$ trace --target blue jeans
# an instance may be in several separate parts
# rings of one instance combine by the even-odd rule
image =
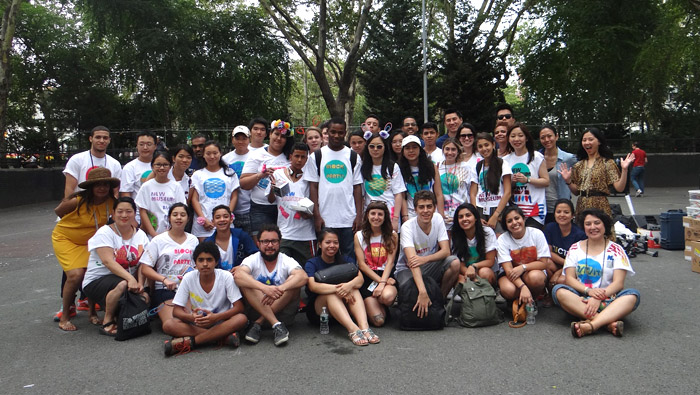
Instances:
[[[564,284],[558,284],[553,287],[552,292],[552,297],[554,302],[557,306],[561,306],[558,300],[557,295],[557,291],[560,289],[564,289],[569,291],[579,296],[584,296],[573,288],[568,285]],[[615,298],[628,295],[634,295],[636,298],[636,302],[632,311],[636,310],[640,302],[640,293],[637,289],[631,288],[627,288],[622,290],[615,295]]]
[[[631,182],[635,191],[640,190],[644,194],[644,173],[645,169],[644,166],[637,166],[633,167],[630,173]]]
[[[252,236],[257,236],[262,225],[269,224],[277,225],[277,216],[278,210],[276,204],[266,205],[262,205],[251,202],[250,218],[252,231],[250,234]]]

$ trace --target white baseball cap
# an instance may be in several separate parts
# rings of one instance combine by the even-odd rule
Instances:
[[[409,135],[402,140],[402,148],[406,146],[407,144],[411,143],[415,143],[419,146],[421,146],[421,142],[419,138],[417,136],[413,135]]]
[[[240,133],[242,133],[246,135],[248,137],[250,137],[250,132],[247,126],[240,125],[238,126],[237,126],[233,129],[232,136],[234,136]]]

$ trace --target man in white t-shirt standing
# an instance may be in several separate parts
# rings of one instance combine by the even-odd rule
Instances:
[[[335,230],[338,235],[340,244],[340,253],[354,259],[354,232],[361,229],[363,211],[361,162],[355,153],[343,144],[346,133],[346,122],[340,118],[333,118],[330,122],[328,131],[329,137],[329,143],[312,154],[305,166],[303,179],[309,182],[310,199],[314,204],[314,216],[315,230],[319,233],[324,226]],[[321,154],[320,169],[317,163],[317,156]]]
[[[104,167],[109,169],[113,178],[120,178],[122,172],[121,165],[116,159],[105,153],[111,141],[110,132],[108,128],[104,126],[97,126],[91,130],[89,140],[92,146],[89,150],[73,155],[68,161],[63,172],[65,179],[64,199],[66,199],[72,194],[81,190],[77,185],[87,180],[87,173],[91,170],[98,167]],[[115,197],[119,192],[115,190]]]
[[[260,315],[253,322],[244,338],[248,341],[255,344],[259,343],[263,323],[267,322],[272,326],[275,347],[288,341],[289,333],[285,325],[292,325],[298,307],[301,287],[306,285],[308,277],[298,262],[286,255],[279,252],[281,237],[281,233],[277,225],[269,224],[263,226],[260,230],[258,241],[260,251],[244,259],[234,274],[235,282],[241,290],[248,304],[255,311],[249,310],[247,316],[251,319],[255,319],[254,315]]]
[[[264,140],[267,136],[269,132],[269,127],[270,123],[265,119],[261,117],[258,117],[251,120],[248,126],[250,133],[250,137],[249,150],[252,152],[265,147]]]
[[[415,310],[418,316],[422,318],[427,315],[429,306],[432,302],[429,297],[423,280],[424,276],[430,276],[440,287],[444,298],[455,285],[458,279],[460,264],[459,260],[456,256],[450,255],[450,245],[443,218],[440,214],[436,213],[436,198],[431,191],[424,190],[416,192],[414,199],[414,204],[417,215],[404,223],[401,228],[401,250],[396,268],[395,277],[400,289],[405,282],[414,281],[419,292]]]
[[[444,159],[441,148],[437,147],[436,142],[438,133],[436,124],[432,122],[427,122],[422,125],[421,129],[421,133],[422,139],[425,144],[424,148],[426,153],[433,163],[438,164],[445,160]]]
[[[148,178],[152,171],[151,163],[156,145],[156,135],[151,132],[144,131],[138,133],[136,137],[138,157],[129,162],[124,166],[121,177],[120,191],[119,193],[120,197],[130,197],[135,199],[142,185]],[[135,219],[137,224],[134,225],[140,224],[140,213],[137,211]]]
[[[250,140],[250,131],[248,127],[240,125],[233,128],[231,142],[235,149],[222,157],[224,161],[237,175],[240,180],[244,165],[251,152],[249,148]],[[240,188],[237,203],[234,211],[235,217],[234,222],[234,226],[241,229],[250,235],[252,229],[250,217],[251,197],[251,191]]]

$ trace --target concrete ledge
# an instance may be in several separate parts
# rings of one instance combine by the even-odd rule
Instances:
[[[693,189],[700,187],[700,153],[650,153],[648,156],[648,163],[645,169],[645,187],[690,187]]]
[[[64,176],[62,173],[63,168],[51,168],[49,169],[0,169],[0,208],[4,208],[50,201],[62,200],[65,184]]]

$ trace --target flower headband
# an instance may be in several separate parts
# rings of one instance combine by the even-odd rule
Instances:
[[[393,125],[390,122],[385,125],[384,130],[382,130],[378,133],[381,138],[383,139],[387,139],[390,135],[389,131],[390,131]],[[363,136],[365,140],[370,140],[368,139],[372,138],[373,134],[369,129],[367,125],[363,123],[361,127],[364,132]]]
[[[289,122],[285,122],[279,119],[272,122],[271,127],[273,129],[277,129],[281,135],[286,135],[289,133],[290,136],[294,133]]]

